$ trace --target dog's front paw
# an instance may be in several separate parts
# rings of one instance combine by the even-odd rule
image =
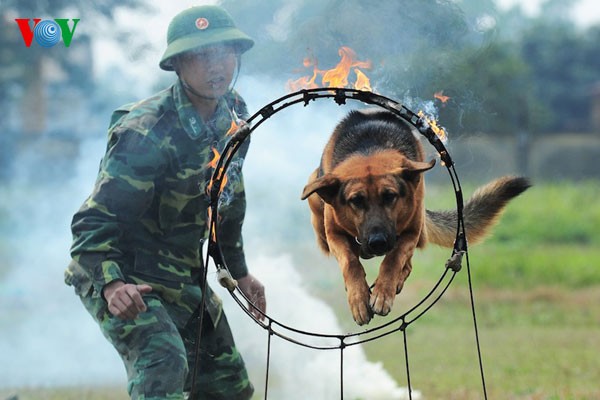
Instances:
[[[396,294],[396,288],[392,286],[386,286],[379,284],[377,281],[371,295],[369,304],[373,312],[376,314],[384,316],[388,314],[391,311]]]
[[[348,302],[350,307],[351,312],[355,321],[359,325],[364,325],[369,323],[372,318],[373,314],[369,304],[370,291],[366,282],[352,287],[347,287]]]

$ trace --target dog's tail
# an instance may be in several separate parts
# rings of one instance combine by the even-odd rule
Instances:
[[[527,178],[521,177],[506,176],[495,180],[479,188],[464,206],[463,215],[468,244],[474,244],[482,241],[499,218],[508,202],[529,188],[531,184]],[[427,242],[446,247],[452,247],[456,236],[457,226],[457,211],[434,211],[426,210],[426,220],[425,227]]]

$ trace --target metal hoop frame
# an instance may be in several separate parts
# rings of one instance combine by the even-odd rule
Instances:
[[[372,92],[343,88],[316,88],[301,90],[281,97],[266,105],[248,119],[247,123],[242,126],[235,132],[223,151],[211,178],[210,209],[208,224],[209,229],[208,250],[205,258],[204,279],[205,286],[209,257],[212,258],[218,271],[228,274],[228,270],[218,242],[218,205],[221,189],[229,164],[243,142],[265,121],[278,112],[295,104],[303,104],[307,106],[313,101],[323,98],[333,99],[338,105],[345,105],[349,99],[381,107],[399,116],[415,127],[437,151],[450,176],[455,193],[457,216],[456,236],[453,249],[443,274],[427,295],[413,307],[395,319],[364,331],[345,334],[327,334],[302,330],[283,324],[263,313],[234,286],[228,288],[234,299],[251,318],[271,334],[298,345],[319,350],[339,349],[375,340],[397,331],[404,332],[407,327],[427,312],[443,295],[460,269],[463,255],[467,254],[467,244],[463,216],[463,198],[461,186],[451,156],[440,139],[426,120],[396,101]],[[272,328],[275,326],[294,334],[339,340],[340,344],[335,346],[321,345],[312,345],[287,336]],[[254,309],[265,317],[266,323],[259,320],[245,306],[236,292]],[[352,343],[346,343],[345,339],[353,339]]]

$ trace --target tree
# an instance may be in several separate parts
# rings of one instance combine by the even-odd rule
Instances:
[[[90,29],[85,30],[85,24],[110,23],[118,6],[145,10],[142,0],[109,0],[90,4],[81,0],[57,0],[50,2],[42,2],[30,0],[4,0],[0,13],[0,94],[0,104],[7,117],[0,120],[0,153],[2,176],[8,176],[8,166],[19,143],[34,141],[51,130],[61,128],[72,138],[77,136],[78,128],[82,130],[86,127],[71,122],[85,120],[80,111],[87,102],[93,99],[94,78],[92,71],[92,61]],[[34,42],[27,48],[15,18],[43,19],[64,18],[80,18],[80,22],[75,29],[73,39],[69,47],[59,44],[49,48],[43,48]],[[122,30],[113,29],[111,34],[120,35],[127,34]],[[64,118],[65,114],[71,116],[71,120]],[[29,27],[33,28],[32,20]]]
[[[350,46],[361,58],[374,60],[374,78],[383,82],[391,81],[395,84],[406,82],[405,78],[415,54],[436,53],[442,61],[453,51],[466,45],[482,41],[486,33],[470,30],[469,19],[473,18],[451,0],[405,0],[389,2],[376,2],[361,0],[307,0],[299,2],[266,0],[259,3],[249,0],[226,0],[222,3],[233,15],[239,26],[257,40],[257,47],[247,56],[249,72],[271,74],[281,77],[281,71],[291,74],[298,70],[304,57],[311,55],[317,58],[321,68],[332,67],[339,61],[337,49],[342,46]],[[434,70],[447,68],[442,64],[430,65]],[[477,4],[492,4],[488,0]],[[422,79],[429,77],[426,71]]]
[[[49,48],[42,48],[34,44],[27,48],[15,19],[20,18],[39,18],[43,19],[60,18],[81,18],[83,14],[84,23],[98,23],[102,21],[110,21],[118,7],[143,8],[143,0],[110,0],[89,4],[83,1],[57,0],[50,2],[43,2],[28,0],[7,0],[0,11],[0,42],[2,50],[0,54],[0,89],[5,95],[0,100],[5,109],[9,109],[16,104],[27,111],[24,112],[37,114],[35,118],[24,119],[23,124],[18,121],[9,121],[9,128],[14,130],[39,131],[45,129],[46,100],[49,76],[44,73],[44,68],[50,68],[55,74],[67,76],[66,81],[81,90],[89,90],[93,83],[91,69],[90,34],[79,24],[75,30],[74,40],[69,48],[59,45]],[[123,31],[114,30],[114,35],[123,35]],[[34,125],[28,121],[38,121]],[[33,28],[32,21],[29,28]]]
[[[540,20],[524,33],[520,45],[521,56],[528,64],[534,77],[532,90],[536,98],[544,105],[543,112],[536,116],[536,127],[543,132],[573,131],[578,132],[589,131],[589,97],[592,86],[600,80],[600,55],[597,50],[600,37],[600,27],[593,27],[580,32],[571,24]]]
[[[526,68],[519,58],[518,52],[504,51],[497,41],[496,11],[492,1],[466,1],[459,4],[454,1],[424,0],[405,0],[390,2],[368,2],[363,0],[327,1],[308,0],[300,2],[265,1],[258,4],[249,0],[228,0],[223,3],[232,13],[242,28],[257,40],[257,46],[248,56],[250,73],[260,72],[272,76],[298,77],[310,71],[301,70],[301,60],[308,55],[318,58],[319,68],[332,68],[339,60],[337,49],[342,46],[349,46],[355,50],[361,60],[372,60],[373,68],[368,74],[376,91],[398,100],[413,99],[417,106],[425,100],[433,101],[435,93],[442,91],[452,99],[445,105],[437,103],[444,125],[453,132],[489,129],[506,132],[523,115],[512,115],[523,112],[514,109],[515,99],[526,102],[523,94]]]

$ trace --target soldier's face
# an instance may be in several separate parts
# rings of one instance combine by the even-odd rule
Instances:
[[[217,99],[228,92],[237,64],[237,55],[233,46],[221,45],[203,47],[198,51],[186,53],[180,57],[179,69],[179,73],[182,78],[197,91],[205,97]]]

